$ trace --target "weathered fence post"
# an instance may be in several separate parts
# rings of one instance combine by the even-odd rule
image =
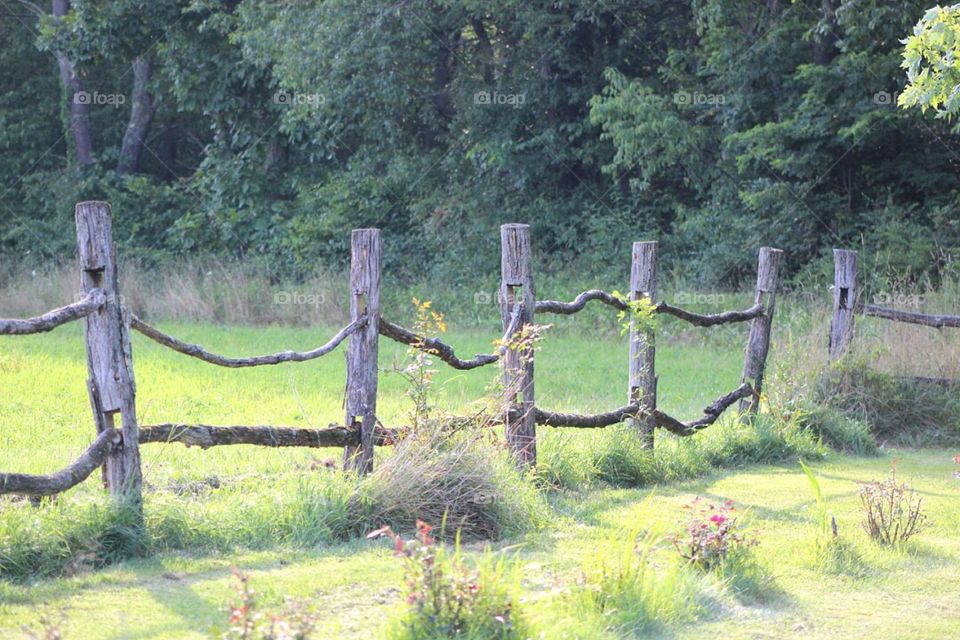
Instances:
[[[835,278],[833,294],[833,313],[831,325],[829,344],[829,362],[835,362],[845,355],[853,338],[855,327],[855,316],[859,293],[857,287],[857,266],[858,256],[856,251],[834,249],[833,253],[835,266]]]
[[[740,405],[740,411],[756,412],[759,407],[767,356],[769,351],[770,336],[775,307],[776,290],[778,285],[778,272],[783,256],[783,250],[766,247],[762,247],[759,253],[755,303],[764,305],[764,313],[751,321],[748,341],[745,354],[745,361],[742,381],[750,384],[754,390],[752,397],[743,399]]]
[[[505,426],[509,449],[519,464],[524,466],[536,464],[536,422],[534,396],[534,371],[533,350],[505,349],[503,360],[503,376],[506,406]],[[530,226],[523,224],[506,224],[501,226],[501,266],[500,309],[504,331],[509,328],[514,314],[519,305],[519,328],[534,322],[535,293],[531,265]]]
[[[116,253],[112,238],[111,208],[107,202],[78,202],[75,210],[81,277],[81,293],[85,295],[94,288],[101,288],[107,297],[105,305],[84,319],[85,339],[89,378],[88,387],[97,432],[116,428],[115,419],[118,412],[122,419],[120,443],[109,454],[104,465],[103,478],[111,494],[125,497],[140,503],[142,480],[139,451],[139,431],[136,413],[135,392],[128,312],[123,309],[118,284]]]
[[[657,392],[657,379],[655,371],[655,336],[653,330],[639,326],[631,319],[630,326],[628,403],[638,402],[648,414],[631,422],[638,428],[643,448],[653,448],[654,442],[655,419],[653,413],[656,408]],[[655,305],[657,293],[656,281],[657,253],[658,244],[655,240],[633,243],[630,283],[630,300],[647,299]]]
[[[383,250],[381,230],[377,229],[355,229],[351,235],[351,298],[350,305],[351,323],[364,315],[368,319],[362,328],[350,335],[347,350],[346,425],[360,431],[360,445],[346,447],[344,466],[364,474],[372,472],[375,440],[378,373],[378,348],[380,309],[380,288]]]

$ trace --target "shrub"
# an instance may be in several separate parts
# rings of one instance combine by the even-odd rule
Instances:
[[[273,614],[260,611],[255,591],[251,588],[249,576],[237,570],[233,570],[236,580],[235,589],[239,597],[239,601],[229,606],[230,617],[229,628],[223,636],[224,640],[307,640],[316,627],[316,616],[301,604],[293,600],[288,600],[282,612]]]
[[[869,370],[866,363],[848,358],[834,366],[818,383],[818,394],[827,405],[836,409],[843,415],[865,423],[877,439],[891,441],[897,444],[912,446],[952,445],[960,442],[960,403],[957,385],[943,385],[939,381],[911,378],[900,378]],[[836,393],[837,383],[841,376],[847,381],[844,393]]]
[[[801,410],[797,417],[803,428],[809,430],[825,444],[835,450],[856,455],[876,455],[878,449],[876,440],[869,427],[864,421],[851,416],[831,407],[817,407],[806,410]]]
[[[396,445],[392,454],[384,459],[364,482],[362,488],[374,521],[378,523],[396,524],[425,518],[436,522],[444,520],[450,524],[452,530],[461,530],[466,538],[494,539],[507,532],[514,533],[541,528],[548,520],[549,509],[544,497],[530,479],[521,474],[511,462],[506,452],[489,439],[480,428],[451,434],[444,433],[442,429],[414,434]]]
[[[611,552],[598,553],[596,563],[585,569],[582,585],[571,593],[564,607],[565,612],[571,619],[564,624],[583,627],[583,637],[593,637],[608,631],[619,636],[634,636],[657,625],[688,622],[696,619],[705,608],[703,586],[698,575],[679,562],[671,562],[665,566],[655,566],[651,557],[659,540],[650,534],[641,536],[634,530],[624,539],[611,541]]]
[[[736,556],[745,554],[749,548],[757,543],[755,538],[747,537],[734,514],[736,510],[731,500],[720,504],[702,501],[698,496],[694,501],[683,507],[690,511],[691,516],[686,527],[686,537],[674,536],[672,540],[675,547],[682,557],[692,566],[702,571],[709,571],[721,568]]]
[[[431,526],[418,520],[416,537],[407,540],[387,527],[372,532],[368,537],[386,536],[393,541],[396,555],[404,560],[405,576],[404,591],[408,607],[391,634],[396,639],[419,639],[463,637],[477,639],[522,639],[528,637],[525,621],[519,611],[517,570],[508,568],[503,558],[494,561],[488,548],[485,558],[471,568],[462,560],[458,535],[452,556],[431,534]]]
[[[921,510],[923,499],[910,487],[905,483],[898,483],[896,477],[896,467],[894,462],[891,477],[883,481],[874,481],[861,485],[858,493],[861,500],[863,515],[863,527],[872,539],[882,544],[889,545],[903,543],[924,529],[927,519]]]

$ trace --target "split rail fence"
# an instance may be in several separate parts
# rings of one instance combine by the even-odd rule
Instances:
[[[81,287],[81,300],[32,319],[0,321],[0,336],[42,333],[83,318],[89,380],[87,386],[97,434],[92,444],[69,467],[47,476],[0,472],[0,493],[47,497],[68,490],[102,466],[103,482],[112,494],[140,502],[142,486],[139,445],[174,442],[205,448],[222,445],[247,444],[277,447],[344,447],[346,467],[363,474],[372,471],[374,446],[393,444],[393,431],[377,423],[378,343],[381,336],[430,353],[455,369],[468,370],[500,362],[504,383],[504,411],[489,423],[503,425],[510,451],[521,466],[536,463],[536,426],[598,428],[629,421],[646,447],[652,447],[656,427],[687,437],[713,424],[724,411],[739,401],[741,411],[757,411],[769,346],[782,250],[767,248],[760,249],[755,302],[749,309],[704,315],[685,310],[657,300],[657,242],[633,243],[629,301],[648,300],[653,313],[669,315],[701,327],[740,322],[750,322],[741,386],[711,403],[699,418],[685,423],[657,409],[654,329],[631,320],[627,405],[603,413],[584,415],[545,411],[535,404],[533,355],[508,346],[540,314],[573,315],[595,300],[619,312],[631,312],[630,302],[600,290],[586,290],[570,302],[535,300],[530,228],[520,223],[501,226],[501,266],[500,311],[504,335],[496,352],[462,360],[451,346],[433,337],[421,335],[382,317],[380,303],[383,243],[380,229],[353,229],[351,238],[350,321],[325,344],[309,351],[293,351],[243,358],[223,356],[170,336],[137,317],[121,301],[109,203],[84,201],[75,207]],[[322,428],[299,428],[268,426],[215,426],[196,424],[138,425],[131,339],[132,330],[178,352],[218,366],[234,368],[309,361],[327,355],[346,340],[346,423]]]
[[[833,292],[833,313],[830,332],[829,351],[829,359],[831,363],[841,360],[849,351],[856,332],[856,319],[857,315],[880,318],[896,322],[926,326],[939,329],[948,328],[960,328],[960,316],[952,315],[928,314],[901,310],[876,304],[862,304],[860,288],[858,284],[858,255],[856,251],[834,249],[835,278]]]

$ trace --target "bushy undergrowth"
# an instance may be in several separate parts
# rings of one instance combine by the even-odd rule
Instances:
[[[871,370],[864,361],[848,360],[827,371],[818,382],[820,400],[844,417],[865,423],[877,440],[898,445],[915,446],[950,446],[960,443],[960,384],[951,384],[940,381],[894,376]]]
[[[135,513],[126,507],[112,505],[108,497],[82,493],[68,494],[36,509],[23,502],[4,502],[0,514],[0,578],[15,579],[75,573],[127,558],[161,551],[185,549],[197,552],[268,548],[282,546],[307,548],[359,536],[383,524],[403,525],[419,518],[447,519],[451,530],[462,529],[464,537],[490,539],[541,528],[550,520],[549,509],[542,492],[509,461],[505,452],[487,438],[466,433],[448,437],[411,437],[379,460],[375,473],[365,479],[334,469],[299,470],[288,475],[222,481],[217,488],[201,492],[147,491],[144,504],[145,527],[137,527]]]
[[[5,504],[0,512],[0,577],[8,579],[51,576],[61,574],[69,575],[98,568],[122,559],[142,555],[149,550],[148,535],[138,523],[135,507],[115,503],[104,497],[95,499],[58,500],[35,509],[27,503]]]
[[[570,637],[594,637],[597,632],[611,632],[617,637],[634,637],[659,626],[693,621],[706,610],[710,598],[708,586],[698,575],[678,559],[655,563],[653,556],[658,540],[650,534],[641,536],[638,531],[633,531],[620,539],[609,541],[602,552],[585,568],[582,584],[570,593],[564,605],[567,618],[564,623],[572,627]]]
[[[450,435],[439,433],[415,434],[398,444],[393,452],[380,463],[373,474],[361,484],[371,520],[398,526],[419,519],[435,522],[446,521],[448,531],[461,530],[466,538],[494,539],[506,533],[517,533],[543,527],[549,519],[548,507],[543,496],[531,481],[520,472],[502,449],[490,439],[491,434],[462,432]]]
[[[717,468],[760,463],[776,463],[802,456],[811,459],[820,459],[827,451],[816,437],[794,420],[781,420],[768,415],[751,417],[732,417],[723,419],[708,429],[691,437],[678,437],[659,430],[653,452],[643,448],[635,431],[625,425],[606,428],[588,443],[570,438],[547,438],[541,448],[538,472],[541,482],[554,487],[574,487],[598,480],[617,486],[642,486],[697,477]]]
[[[855,455],[876,455],[878,451],[877,441],[867,424],[863,421],[829,406],[820,406],[800,411],[797,420],[802,427],[809,430],[825,444],[834,450]]]

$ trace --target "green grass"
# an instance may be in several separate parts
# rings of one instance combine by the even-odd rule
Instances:
[[[511,548],[522,564],[524,602],[545,637],[631,637],[603,627],[603,619],[586,616],[569,602],[584,573],[600,558],[618,557],[625,527],[639,527],[659,535],[677,531],[687,521],[682,506],[698,495],[713,500],[734,500],[746,513],[747,527],[758,530],[757,560],[773,580],[768,599],[741,598],[721,585],[693,585],[701,601],[693,621],[651,622],[642,627],[654,637],[698,638],[718,634],[732,638],[778,637],[849,638],[949,638],[960,622],[960,611],[953,605],[960,596],[956,568],[960,562],[960,497],[948,455],[941,451],[896,452],[899,473],[921,490],[934,525],[915,542],[900,550],[878,548],[859,531],[856,482],[886,475],[891,458],[851,458],[835,455],[813,466],[843,535],[850,538],[863,561],[856,573],[826,573],[818,569],[813,546],[815,507],[808,481],[797,464],[753,467],[737,472],[716,472],[704,478],[659,487],[651,500],[649,490],[601,488],[558,494],[555,501],[557,524],[535,535],[512,538],[497,543],[497,549]],[[402,568],[384,541],[356,540],[309,549],[287,548],[225,555],[170,552],[146,559],[126,561],[103,570],[23,585],[0,585],[0,636],[16,635],[21,625],[34,623],[44,602],[54,616],[63,615],[65,637],[73,639],[122,637],[201,638],[224,627],[224,605],[233,598],[231,566],[249,572],[264,604],[278,607],[284,594],[309,600],[321,615],[319,637],[367,638],[397,612]],[[652,553],[655,562],[667,563],[673,550],[663,543]],[[480,545],[466,545],[467,554],[480,554]]]
[[[856,483],[886,475],[890,452],[874,458],[831,456],[796,424],[764,419],[750,425],[727,419],[693,438],[660,437],[654,455],[638,450],[625,427],[595,431],[540,429],[541,469],[531,483],[479,455],[468,468],[493,473],[502,493],[493,508],[504,527],[494,549],[510,549],[521,564],[523,603],[545,637],[631,637],[637,633],[683,638],[718,632],[730,637],[788,637],[800,630],[812,637],[945,637],[960,618],[947,604],[960,596],[955,566],[960,557],[960,497],[948,451],[899,452],[898,474],[922,492],[934,526],[903,550],[879,550],[858,532]],[[321,614],[321,637],[369,637],[371,627],[384,631],[398,608],[401,569],[384,543],[359,539],[382,516],[413,519],[404,509],[388,510],[390,496],[324,467],[325,459],[339,459],[339,451],[222,447],[204,451],[173,445],[144,446],[146,531],[131,529],[127,513],[110,507],[93,478],[39,510],[6,498],[0,504],[0,636],[17,636],[22,625],[35,624],[44,602],[69,638],[147,637],[206,637],[223,631],[234,565],[247,571],[266,605],[279,605],[284,595],[306,599]],[[174,353],[137,336],[133,344],[141,423],[187,422],[321,426],[342,420],[344,360],[339,352],[310,363],[227,371]],[[598,559],[622,557],[625,531],[642,530],[659,538],[684,526],[683,504],[696,495],[737,501],[760,536],[756,559],[771,580],[769,597],[743,597],[734,586],[674,569],[653,571],[649,590],[625,590],[624,603],[645,603],[641,618],[594,615],[576,593]],[[74,324],[42,336],[3,339],[0,349],[0,470],[42,473],[62,468],[92,441],[93,429],[84,384],[86,375],[80,326]],[[626,338],[582,336],[564,319],[537,355],[537,403],[547,409],[590,412],[622,405],[626,394]],[[739,336],[727,330],[696,341],[684,336],[658,344],[661,408],[684,419],[696,416],[709,401],[738,385],[742,358]],[[325,341],[333,330],[223,327],[177,324],[162,328],[217,352],[240,355],[309,348]],[[814,558],[814,508],[808,482],[795,461],[799,455],[811,462],[838,521],[861,563],[854,570],[824,574]],[[457,414],[476,408],[498,373],[494,367],[460,374],[440,365],[436,384],[437,404]],[[404,421],[410,404],[398,375],[382,372],[378,412],[386,424]],[[490,351],[489,336],[474,332],[446,335],[463,355]],[[649,555],[654,567],[674,567],[670,546],[660,541]],[[382,341],[381,368],[403,359],[404,348]],[[671,611],[663,594],[676,589],[690,595]],[[389,469],[391,452],[378,451],[378,467]],[[911,615],[910,610],[943,609],[937,616]],[[481,543],[468,543],[466,554],[481,553]],[[435,486],[443,488],[443,468],[435,473]]]

